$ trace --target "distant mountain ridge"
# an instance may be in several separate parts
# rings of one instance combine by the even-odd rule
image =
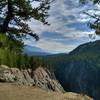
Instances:
[[[50,55],[50,53],[46,52],[42,49],[38,47],[33,46],[25,45],[23,49],[23,53],[28,55],[31,56],[35,56],[33,55],[37,56],[41,56]]]
[[[71,52],[68,54],[75,54],[78,53],[76,54],[82,53],[86,52],[84,53],[88,52],[86,53],[100,53],[100,40],[97,40],[93,42],[89,42],[81,45],[76,48]]]

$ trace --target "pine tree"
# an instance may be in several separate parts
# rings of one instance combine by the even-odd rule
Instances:
[[[27,21],[31,19],[32,18],[33,18],[40,21],[45,24],[48,24],[48,22],[46,22],[46,18],[48,17],[48,11],[50,7],[50,3],[53,1],[48,0],[0,0],[0,33],[7,33],[10,37],[14,37],[15,35],[19,37],[22,37],[26,35],[27,34],[31,35],[32,36],[37,40],[39,39],[38,35],[36,33],[32,33],[31,29],[30,28],[27,23]],[[36,1],[40,2],[40,6],[35,8],[32,7],[32,3],[34,3],[34,1]]]

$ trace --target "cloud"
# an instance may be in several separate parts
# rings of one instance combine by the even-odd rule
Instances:
[[[54,40],[41,39],[40,41],[33,44],[34,46],[42,48],[44,51],[49,52],[55,53],[62,52],[66,52],[66,53],[75,48],[76,46],[77,45],[64,44],[60,42],[52,41]]]
[[[54,0],[56,1],[51,4],[51,8],[49,12],[50,15],[48,19],[47,18],[48,22],[52,25],[48,26],[45,26],[41,23],[38,21],[32,20],[31,24],[31,28],[35,31],[41,33],[45,31],[54,32],[59,30],[63,28],[63,30],[64,30],[63,26],[64,27],[69,29],[69,27],[65,27],[68,23],[69,24],[72,25],[70,24],[76,23],[80,23],[80,25],[84,24],[83,26],[87,25],[84,23],[81,24],[81,21],[85,22],[83,21],[85,21],[87,16],[86,16],[83,14],[82,13],[83,10],[87,8],[83,6],[81,8],[78,2],[78,0],[74,1],[75,0]],[[87,21],[89,20],[88,18]],[[73,27],[75,27],[74,25]]]
[[[38,33],[40,37],[40,41],[38,42],[34,42],[34,40],[30,39],[30,41],[27,41],[28,44],[33,45],[37,47],[39,47],[45,50],[45,51],[56,52],[68,52],[73,49],[80,44],[84,43],[85,42],[89,41],[88,33],[89,34],[93,34],[94,32],[92,29],[91,31],[87,25],[87,24],[91,19],[91,18],[83,13],[83,11],[88,11],[92,13],[93,13],[93,10],[91,10],[92,8],[94,9],[100,6],[97,5],[95,6],[94,7],[92,3],[90,3],[86,5],[79,4],[79,0],[55,0],[51,5],[51,9],[49,11],[50,16],[48,17],[47,21],[51,24],[50,26],[44,25],[40,22],[36,20],[32,19],[30,23],[29,21],[30,26],[33,31],[34,32]],[[36,5],[38,5],[37,3]]]
[[[36,1],[34,1],[31,3],[33,8],[36,8],[40,6],[40,2]]]

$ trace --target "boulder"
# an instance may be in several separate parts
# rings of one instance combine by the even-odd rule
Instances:
[[[0,68],[0,81],[3,82],[14,82],[15,77],[11,72],[9,67],[5,65],[1,65]]]
[[[31,83],[29,79],[30,79],[30,76],[29,78],[27,73],[25,69],[25,71],[22,71],[17,68],[10,68],[4,65],[1,65],[0,68],[0,81],[3,82],[12,82],[20,84],[27,84],[27,85]],[[28,79],[26,78],[28,77]]]

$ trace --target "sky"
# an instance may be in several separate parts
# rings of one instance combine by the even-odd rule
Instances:
[[[67,53],[71,51],[81,44],[91,41],[94,41],[95,39],[99,39],[100,37],[96,36],[95,36],[94,32],[95,34],[94,30],[92,30],[88,27],[88,23],[92,21],[94,21],[94,19],[91,19],[91,18],[82,12],[87,11],[91,14],[95,12],[91,9],[99,8],[99,5],[95,5],[95,7],[91,2],[85,5],[79,3],[79,0],[55,0],[52,4],[51,2],[51,7],[49,11],[49,16],[47,20],[50,24],[50,26],[46,25],[44,25],[40,22],[36,20],[32,19],[29,23],[30,27],[31,27],[32,31],[38,34],[40,38],[40,40],[36,42],[33,38],[29,37],[29,39],[25,40],[25,44],[29,44],[28,45],[41,48],[44,52],[57,53]],[[93,36],[97,37],[96,38],[92,40],[89,38],[89,34],[94,34]],[[33,5],[33,6],[37,7],[39,4],[38,2],[34,2]],[[100,13],[100,12],[96,12],[99,13]]]

